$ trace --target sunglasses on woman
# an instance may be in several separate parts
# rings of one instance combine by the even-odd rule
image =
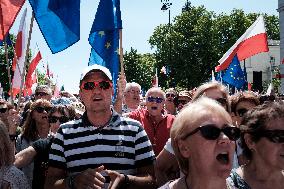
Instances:
[[[43,113],[45,111],[48,113],[51,109],[51,107],[44,107],[38,106],[40,107],[35,107],[35,110],[39,113]]]
[[[172,97],[173,98],[177,95],[168,93],[167,95],[166,93],[166,98]]]
[[[61,124],[66,122],[69,121],[69,118],[65,116],[58,117],[56,116],[49,116],[48,120],[49,118],[49,123],[57,123],[58,120],[60,123]]]
[[[240,129],[236,127],[225,124],[225,126],[224,128],[220,128],[213,124],[209,124],[207,125],[201,126],[195,129],[191,132],[186,135],[186,136],[182,138],[185,139],[194,134],[200,131],[202,137],[208,140],[214,140],[218,139],[222,131],[230,140],[235,141],[240,137]]]
[[[83,82],[81,85],[81,89],[88,90],[92,90],[98,87],[101,89],[106,90],[112,87],[112,83],[110,81],[106,81],[105,80],[101,81],[93,81]]]
[[[257,131],[256,136],[260,137],[264,137],[268,139],[270,141],[274,143],[284,143],[284,130],[262,130],[258,132]]]
[[[154,97],[150,96],[147,98],[148,102],[151,102],[162,103],[164,99],[159,97]]]

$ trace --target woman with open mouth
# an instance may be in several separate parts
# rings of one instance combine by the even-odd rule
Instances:
[[[226,181],[226,179],[230,174],[232,168],[233,156],[235,148],[235,141],[240,137],[240,129],[232,125],[232,120],[230,115],[222,106],[222,105],[213,100],[206,97],[201,97],[197,101],[193,102],[184,108],[177,116],[171,129],[171,134],[172,145],[181,170],[184,176],[174,181],[170,181],[160,188],[164,189],[192,189],[197,188],[216,189],[220,189],[231,188]]]
[[[241,145],[243,149],[243,155],[249,160],[246,164],[233,171],[228,179],[236,188],[241,189],[283,189],[284,187],[284,115],[284,102],[270,102],[254,108],[245,114],[241,123]]]

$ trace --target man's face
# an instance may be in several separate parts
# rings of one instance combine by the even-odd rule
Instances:
[[[125,101],[126,105],[128,104],[132,104],[139,105],[140,101],[140,91],[138,87],[132,87],[126,92],[125,93]]]
[[[35,94],[35,100],[42,99],[46,99],[44,100],[50,101],[52,97],[48,92],[48,91],[44,89],[40,89],[36,91]]]
[[[6,122],[8,114],[8,106],[5,104],[0,104],[0,120],[3,120],[1,121]]]
[[[150,115],[155,116],[160,115],[162,114],[162,110],[164,106],[165,100],[163,94],[162,94],[159,92],[151,92],[153,93],[149,93],[147,98],[146,101],[146,105],[147,109],[150,114]]]
[[[86,110],[90,112],[105,112],[110,110],[112,99],[113,92],[112,85],[111,81],[107,80],[105,76],[102,72],[89,72],[85,77],[81,83],[80,90],[79,94],[81,99],[84,103]]]

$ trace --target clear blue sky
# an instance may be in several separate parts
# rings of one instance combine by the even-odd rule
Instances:
[[[88,37],[95,15],[99,0],[81,0],[81,31],[80,41],[67,49],[56,54],[52,54],[39,30],[36,21],[34,25],[30,47],[34,53],[37,43],[42,54],[44,65],[48,61],[50,69],[58,79],[58,86],[64,85],[66,91],[77,93],[80,74],[83,68],[87,66],[90,52],[90,46],[88,42]],[[160,0],[121,0],[121,7],[123,26],[123,44],[124,52],[129,51],[131,47],[138,50],[139,53],[153,52],[150,48],[148,41],[153,32],[155,27],[159,25],[168,23],[168,12],[164,12],[160,10],[162,4]],[[278,15],[277,9],[278,5],[278,0],[191,0],[192,6],[204,5],[207,10],[216,12],[217,13],[230,13],[235,8],[242,9],[247,13],[254,12]],[[187,0],[172,0],[171,15],[172,21],[175,16],[180,14],[182,8]],[[20,17],[22,12],[21,11],[10,33],[16,34],[18,30]],[[27,1],[23,7],[28,7],[28,23],[31,16],[31,9]],[[43,70],[43,62],[37,67],[41,70]]]

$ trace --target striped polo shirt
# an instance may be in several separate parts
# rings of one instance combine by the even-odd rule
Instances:
[[[136,175],[136,169],[144,166],[153,165],[155,157],[150,141],[145,131],[139,122],[129,118],[122,117],[112,109],[112,116],[109,122],[103,127],[94,127],[88,120],[86,112],[85,113],[80,120],[72,121],[61,125],[56,135],[49,154],[49,166],[66,170],[69,174],[83,171],[89,168],[96,168],[104,164],[105,169],[112,170],[125,174]]]

